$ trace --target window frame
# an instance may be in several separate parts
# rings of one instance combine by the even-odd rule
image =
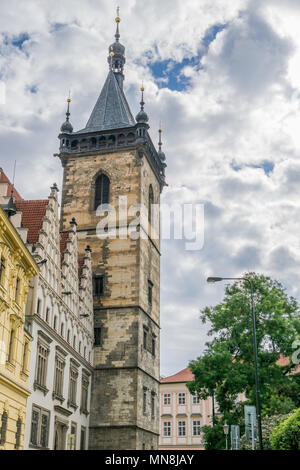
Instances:
[[[99,275],[94,275],[93,278],[93,297],[99,298],[98,299],[104,295],[105,281],[105,275],[103,274]]]
[[[192,420],[192,436],[195,437],[199,437],[201,434],[201,423],[200,419],[198,420]],[[195,434],[195,429],[197,429],[197,431]],[[195,423],[199,423],[200,424],[195,424]]]
[[[170,406],[171,404],[171,393],[164,393],[163,396],[163,405],[166,406]],[[168,401],[168,403],[165,402]]]
[[[171,437],[172,435],[172,423],[169,419],[169,421],[163,421],[163,437]]]
[[[94,186],[94,211],[96,211],[99,206],[103,204],[109,204],[110,198],[110,179],[106,174],[102,172],[96,176]]]
[[[179,420],[178,423],[178,437],[186,437],[186,420]]]
[[[50,411],[46,409],[40,407],[34,404],[32,407],[31,419],[30,442],[30,446],[37,447],[43,449],[47,449],[49,441],[50,419]],[[38,418],[36,422],[36,443],[32,441],[33,433],[33,414],[36,413]],[[43,416],[47,416],[46,435],[46,441],[42,443],[43,435],[43,431],[45,427],[43,421]]]
[[[178,405],[186,405],[186,393],[184,392],[178,392]]]
[[[100,327],[95,327],[94,330],[94,347],[101,347],[102,345],[102,328]]]

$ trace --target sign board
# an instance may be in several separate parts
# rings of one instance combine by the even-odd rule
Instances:
[[[248,442],[253,440],[253,436],[255,440],[257,437],[257,433],[256,412],[256,407],[254,406],[248,406],[246,404],[244,408],[245,412],[245,427],[246,439]]]
[[[231,446],[232,450],[240,450],[240,426],[238,425],[231,425]]]

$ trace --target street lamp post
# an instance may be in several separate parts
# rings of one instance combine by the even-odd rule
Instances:
[[[225,435],[226,441],[226,450],[228,450],[228,436],[229,430],[229,426],[225,421],[225,424],[223,426],[223,430]]]
[[[249,282],[251,295],[251,314],[252,318],[253,338],[254,359],[255,371],[256,398],[257,415],[258,423],[258,433],[260,450],[263,450],[262,434],[261,417],[260,387],[258,368],[257,344],[256,333],[256,324],[254,304],[254,297],[253,284],[250,278],[235,278],[213,277],[209,277],[207,280],[208,283],[212,283],[219,282],[225,280],[241,280]]]

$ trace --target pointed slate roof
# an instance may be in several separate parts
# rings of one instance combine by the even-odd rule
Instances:
[[[112,71],[109,71],[107,78],[102,90],[91,115],[85,129],[84,129],[75,133],[78,134],[94,132],[135,126],[136,124],[131,112],[124,93],[120,87],[117,79],[115,75]]]

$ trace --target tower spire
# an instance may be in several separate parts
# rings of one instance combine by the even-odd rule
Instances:
[[[163,151],[162,150],[162,124],[160,121],[159,132],[159,140],[158,144],[159,148],[158,154],[160,158],[160,159],[163,163],[166,159],[166,157]]]
[[[70,93],[69,91],[69,96],[67,100],[68,105],[67,103],[66,121],[62,124],[61,128],[61,132],[64,133],[72,133],[73,131],[73,127],[69,120],[70,116],[70,104],[71,102]]]
[[[144,110],[144,104],[145,106],[144,97],[144,93],[145,89],[142,83],[141,92],[141,99],[140,106],[141,104],[141,109],[137,115],[136,117],[136,121],[139,123],[147,123],[149,119],[148,115],[147,114]]]
[[[114,19],[117,25],[115,37],[115,43],[109,46],[109,51],[108,62],[111,70],[115,75],[119,84],[120,88],[123,89],[124,71],[124,66],[126,61],[125,58],[125,47],[119,42],[120,36],[119,28],[119,24],[121,20],[119,14],[120,16],[120,10],[118,6],[117,11],[117,17]]]
[[[116,35],[115,33],[116,42],[119,42],[120,37],[119,28],[119,24],[121,20],[120,17],[120,8],[118,5],[117,10],[117,16],[115,20],[115,21],[117,24]]]
[[[142,93],[141,97],[141,101],[140,103],[141,107],[141,110],[144,111],[144,104],[145,106],[144,99],[144,92],[145,90],[142,82],[141,93]]]

